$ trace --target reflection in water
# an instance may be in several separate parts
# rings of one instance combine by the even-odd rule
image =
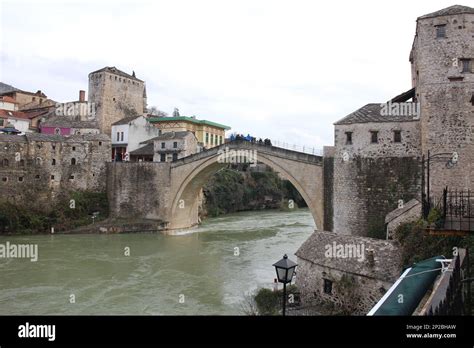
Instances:
[[[170,315],[243,314],[240,309],[243,296],[250,291],[263,286],[270,287],[275,276],[272,264],[286,253],[295,260],[294,253],[315,228],[312,217],[307,208],[292,212],[268,211],[238,213],[209,219],[196,229],[173,236],[147,233],[112,235],[68,235],[0,237],[0,243],[38,243],[39,262],[32,262],[27,259],[0,259],[0,314],[119,314]],[[130,248],[130,256],[125,256],[126,247]],[[75,297],[75,303],[70,303],[71,295]]]

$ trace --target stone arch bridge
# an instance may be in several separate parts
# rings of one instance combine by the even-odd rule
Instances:
[[[318,230],[322,230],[324,213],[323,200],[323,162],[322,157],[246,141],[233,141],[172,162],[161,163],[157,162],[112,162],[107,164],[107,188],[111,214],[113,218],[157,220],[164,222],[166,229],[183,229],[197,225],[199,221],[198,216],[199,198],[201,189],[213,174],[230,163],[247,159],[248,163],[256,160],[267,165],[291,182],[305,200],[311,212]]]

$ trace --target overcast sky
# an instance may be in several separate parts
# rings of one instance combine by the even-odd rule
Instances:
[[[417,17],[456,4],[451,1],[439,0],[414,1],[408,0],[268,1],[259,0],[127,1],[47,1],[0,0],[0,81],[28,91],[41,90],[56,101],[78,100],[78,90],[87,89],[89,72],[108,66],[114,66],[128,73],[135,71],[138,78],[146,81],[149,105],[170,113],[177,106],[182,115],[191,115],[232,126],[232,131],[319,148],[333,143],[333,123],[358,108],[370,102],[384,102],[411,87],[409,53],[413,39]]]

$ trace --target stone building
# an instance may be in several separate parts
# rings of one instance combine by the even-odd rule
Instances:
[[[29,133],[25,135],[0,135],[0,199],[20,204],[26,204],[49,205],[56,195],[73,190],[82,190],[105,191],[105,162],[109,160],[111,151],[110,140],[106,135],[99,134],[74,135],[67,137],[56,135],[48,135],[36,133]]]
[[[456,5],[418,18],[415,38],[410,55],[413,88],[385,103],[368,104],[335,123],[335,145],[331,157],[325,159],[332,180],[325,196],[332,205],[326,208],[326,228],[340,233],[381,238],[385,236],[385,215],[414,198],[421,200],[422,156],[444,153],[449,157],[457,153],[459,161],[453,168],[447,168],[446,161],[432,161],[430,168],[430,194],[434,197],[440,196],[445,185],[457,190],[474,189],[474,178],[471,174],[474,164],[473,124],[474,120],[474,76],[473,72],[474,52],[474,8]]]
[[[429,150],[431,155],[439,153],[458,153],[458,164],[452,168],[446,168],[446,161],[432,161],[431,168],[431,196],[440,197],[442,189],[446,186],[460,190],[474,189],[474,178],[471,174],[474,170],[474,19],[474,8],[456,5],[442,10],[419,17],[417,21],[416,32],[410,56],[412,75],[412,84],[416,91],[416,97],[421,105],[421,140],[422,152],[426,157]]]
[[[314,307],[319,314],[341,314],[364,315],[373,307],[399,276],[401,265],[401,257],[397,242],[345,235],[331,232],[322,232],[316,231],[303,244],[296,253],[298,260],[297,272],[295,281],[301,295],[301,303],[306,307]]]
[[[143,115],[146,111],[146,91],[145,82],[137,78],[134,72],[130,75],[114,67],[105,67],[89,74],[89,95],[88,100],[95,105],[97,119],[101,132],[110,136],[112,124],[127,117]]]

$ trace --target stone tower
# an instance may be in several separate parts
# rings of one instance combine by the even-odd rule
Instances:
[[[138,115],[142,115],[146,110],[146,95],[145,82],[137,78],[134,72],[130,75],[114,67],[105,67],[89,74],[89,102],[95,103],[96,116],[101,132],[111,136],[111,124],[123,118]]]
[[[422,153],[426,156],[429,149],[431,155],[442,153],[458,153],[458,163],[452,168],[446,168],[447,161],[436,160],[431,163],[430,177],[431,195],[437,198],[441,195],[442,189],[446,186],[457,190],[474,189],[474,149],[474,13],[474,8],[456,5],[418,18],[415,37],[410,57],[410,61],[412,65],[412,84],[415,89],[417,98],[421,105],[421,143]]]

